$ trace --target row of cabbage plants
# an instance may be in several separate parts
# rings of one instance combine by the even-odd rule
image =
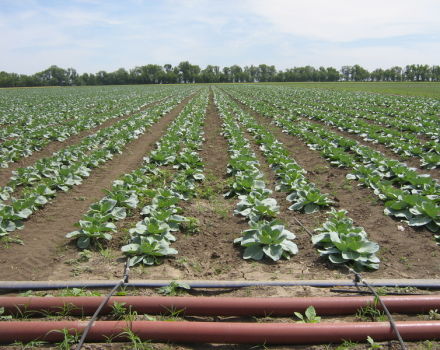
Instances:
[[[238,197],[239,201],[233,214],[242,215],[247,219],[250,229],[243,231],[240,236],[233,242],[245,248],[243,258],[248,259],[261,260],[265,255],[276,262],[283,257],[287,258],[298,253],[298,246],[292,241],[296,238],[293,233],[286,229],[282,221],[276,218],[279,212],[279,206],[275,198],[271,197],[272,191],[266,186],[259,162],[248,140],[244,135],[232,112],[222,96],[215,92],[214,100],[222,120],[222,134],[227,140],[230,159],[228,165],[227,172],[233,179],[229,190],[224,196],[229,197]]]
[[[385,202],[385,214],[394,216],[399,219],[403,219],[411,226],[424,226],[436,233],[440,230],[440,184],[428,175],[419,173],[396,160],[390,159],[381,153],[350,139],[338,135],[322,126],[301,120],[273,106],[267,102],[257,101],[234,90],[230,89],[236,98],[257,112],[273,119],[273,122],[287,132],[302,139],[311,149],[317,150],[330,161],[332,165],[352,169],[347,178],[361,180],[361,183],[373,189],[375,194]]]
[[[276,190],[280,191],[287,192],[287,201],[294,203],[288,208],[291,210],[301,211],[307,213],[312,213],[333,204],[328,194],[322,193],[317,186],[306,179],[306,172],[294,159],[289,156],[289,153],[279,140],[266,128],[260,125],[253,116],[241,109],[235,102],[228,98],[223,94],[219,94],[218,99],[222,98],[222,102],[233,112],[240,124],[244,126],[249,133],[253,136],[255,140],[270,166],[275,172],[279,181]]]
[[[308,181],[305,175],[306,171],[296,163],[282,143],[266,128],[259,124],[253,116],[242,109],[233,101],[222,95],[225,106],[232,110],[240,124],[244,126],[247,131],[251,133],[270,166],[276,172],[278,183],[276,190],[288,193],[287,200],[294,203],[288,208],[292,210],[303,211],[307,214],[313,213],[320,208],[331,206],[332,202],[327,194],[322,194],[316,186]],[[370,269],[378,269],[380,260],[376,255],[379,249],[379,245],[369,240],[368,236],[363,228],[354,226],[353,220],[349,218],[346,210],[337,210],[333,208],[329,213],[329,219],[317,231],[317,235],[312,236],[312,242],[320,254],[334,264],[348,264],[357,270]]]
[[[286,110],[291,114],[301,117],[305,117],[312,120],[317,120],[342,131],[358,135],[364,139],[365,141],[382,144],[393,152],[405,158],[412,157],[420,158],[421,167],[432,169],[440,166],[440,146],[439,142],[440,128],[436,139],[429,141],[422,140],[413,132],[406,132],[401,129],[385,128],[370,121],[366,121],[355,117],[340,110],[328,110],[327,105],[320,102],[316,102],[316,97],[310,96],[303,100],[299,99],[292,100],[288,89],[277,89],[276,91],[267,89],[254,89],[258,98],[272,103],[277,107]],[[244,93],[251,94],[251,90],[244,90]]]
[[[324,89],[303,89],[274,86],[273,88],[277,96],[283,95],[291,101],[293,101],[308,105],[312,105],[324,111],[341,113],[352,118],[357,118],[364,119],[375,124],[391,127],[401,131],[410,131],[419,134],[438,139],[440,132],[440,126],[438,123],[438,115],[440,112],[440,101],[434,99],[419,97],[387,96],[382,94],[362,93],[338,91],[331,91]]]
[[[129,229],[130,236],[126,245],[121,248],[123,254],[130,258],[130,265],[133,266],[140,263],[150,265],[157,263],[162,256],[177,254],[176,250],[169,245],[177,239],[173,232],[180,230],[180,225],[188,221],[184,216],[178,215],[182,212],[178,205],[181,200],[188,200],[194,195],[197,181],[203,180],[203,164],[198,152],[203,141],[203,132],[202,128],[207,104],[207,90],[188,103],[168,128],[164,136],[157,142],[156,147],[144,160],[142,166],[130,173],[124,175],[113,183],[112,187],[101,200],[93,204],[85,215],[77,224],[79,230],[68,233],[67,238],[76,239],[77,245],[81,249],[110,240],[113,233],[117,230],[115,222],[126,218],[127,213],[132,214],[139,212],[142,218],[135,226]],[[171,169],[172,182],[167,176],[168,171],[163,169]],[[140,204],[148,204],[140,208]]]
[[[52,142],[57,141],[62,142],[66,140],[70,137],[86,130],[94,128],[109,120],[117,118],[130,113],[136,113],[147,105],[154,102],[159,101],[174,94],[175,90],[163,89],[159,89],[146,96],[132,96],[132,94],[125,95],[114,102],[110,103],[111,96],[106,96],[107,100],[96,100],[96,106],[92,106],[87,103],[87,108],[81,107],[71,110],[67,109],[68,113],[65,118],[59,116],[60,111],[52,109],[53,105],[45,105],[46,110],[40,111],[41,115],[33,121],[31,117],[21,123],[10,125],[6,125],[0,131],[0,140],[2,140],[0,151],[0,168],[7,168],[9,164],[31,155],[35,152],[42,149]],[[9,120],[16,121],[18,117],[12,112],[13,117],[9,116]],[[101,106],[101,102],[107,102],[107,108]]]
[[[15,171],[8,184],[0,190],[0,196],[2,200],[0,204],[0,235],[6,235],[10,232],[23,228],[23,221],[50,201],[55,196],[57,191],[68,191],[73,187],[82,183],[83,179],[90,176],[91,171],[113,158],[114,154],[121,153],[129,142],[137,138],[144,133],[165,114],[173,108],[184,98],[184,94],[165,101],[141,113],[135,114],[82,140],[79,144],[68,147],[56,153],[51,157],[41,159],[32,166]],[[15,197],[18,192],[19,198]]]

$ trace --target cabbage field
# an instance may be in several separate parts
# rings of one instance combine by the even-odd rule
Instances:
[[[0,276],[1,280],[112,279],[121,275],[127,258],[131,267],[131,277],[149,279],[273,280],[346,278],[348,266],[372,278],[440,278],[440,121],[440,99],[271,84],[221,84],[212,86],[202,85],[119,86],[21,89],[0,90]]]

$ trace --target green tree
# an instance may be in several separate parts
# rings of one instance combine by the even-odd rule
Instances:
[[[370,75],[368,71],[369,70],[367,70],[359,65],[358,66],[357,64],[352,67],[351,68],[351,80],[358,81],[366,81],[368,80]]]
[[[327,81],[333,81],[331,82],[338,81],[340,78],[340,74],[338,70],[336,68],[332,67],[328,67],[327,70]]]
[[[183,83],[192,83],[196,81],[197,77],[200,73],[201,70],[199,66],[190,64],[187,60],[183,62],[179,63],[178,68],[177,66],[180,79]]]

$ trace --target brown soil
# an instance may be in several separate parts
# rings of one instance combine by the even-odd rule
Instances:
[[[80,142],[84,138],[112,125],[121,120],[126,119],[139,111],[128,113],[120,117],[110,119],[96,127],[91,129],[85,130],[77,134],[70,137],[66,140],[62,142],[56,141],[50,143],[40,150],[34,152],[31,156],[23,158],[16,162],[10,163],[8,168],[2,169],[0,167],[0,187],[6,185],[12,176],[12,172],[19,168],[23,168],[31,165],[40,159],[51,156],[62,149]],[[163,100],[159,100],[142,107],[140,112],[157,104]]]
[[[131,171],[139,167],[146,152],[150,150],[166,129],[168,125],[180,112],[191,97],[188,97],[169,113],[162,118],[140,137],[127,145],[122,154],[116,155],[113,159],[94,171],[92,175],[80,185],[75,187],[66,193],[61,193],[50,203],[25,223],[25,228],[16,235],[24,241],[24,245],[10,245],[9,248],[2,247],[0,261],[4,267],[0,273],[0,280],[30,280],[47,279],[52,273],[52,265],[59,260],[66,246],[62,246],[66,241],[65,234],[76,229],[73,224],[80,219],[90,205],[102,197],[102,189],[110,187],[113,181],[123,174]]]

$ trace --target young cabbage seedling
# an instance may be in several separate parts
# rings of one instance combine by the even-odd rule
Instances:
[[[305,311],[305,313],[303,316],[302,314],[298,312],[294,312],[295,316],[299,318],[300,319],[299,323],[318,323],[321,321],[321,317],[318,316],[317,317],[315,308],[313,306],[309,306]]]

